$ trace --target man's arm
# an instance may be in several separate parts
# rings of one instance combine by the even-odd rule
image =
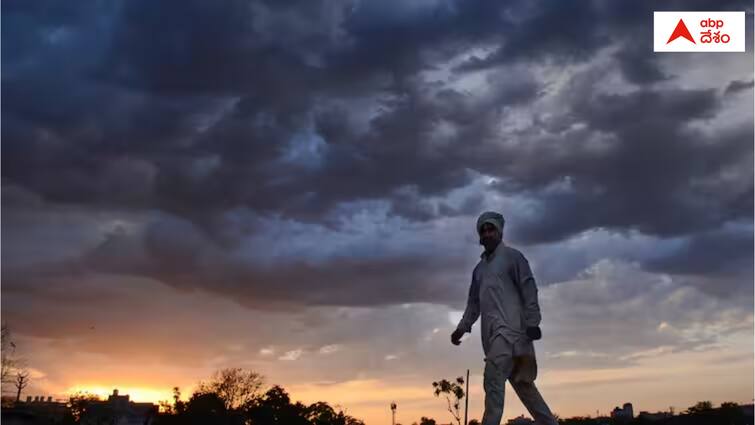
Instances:
[[[541,321],[541,317],[538,299],[538,291],[536,283],[528,261],[520,251],[516,257],[515,268],[516,276],[522,295],[525,320],[527,327],[538,327]]]
[[[471,285],[469,291],[467,305],[464,313],[456,329],[464,332],[471,333],[471,328],[480,315],[479,298],[479,283],[475,278],[475,273],[473,272]]]

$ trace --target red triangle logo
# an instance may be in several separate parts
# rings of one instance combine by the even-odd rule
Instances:
[[[673,32],[668,40],[666,44],[668,44],[678,38],[682,37],[690,41],[694,44],[696,44],[689,31],[682,19],[680,19]]]

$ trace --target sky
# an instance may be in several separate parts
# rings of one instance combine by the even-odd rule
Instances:
[[[539,290],[543,338],[535,343],[539,369],[537,384],[552,410],[562,416],[604,414],[628,401],[636,411],[682,410],[698,401],[753,401],[753,4],[740,1],[599,2],[445,0],[397,1],[72,1],[16,1],[2,4],[2,314],[32,375],[26,394],[60,397],[80,389],[105,395],[115,388],[139,401],[169,400],[173,385],[185,394],[219,368],[240,367],[262,373],[267,385],[282,384],[294,400],[331,402],[371,425],[390,422],[390,401],[398,403],[397,421],[407,425],[425,415],[449,423],[444,401],[433,396],[432,381],[470,374],[470,418],[481,418],[483,357],[478,322],[458,347],[448,340],[460,317],[480,252],[474,221],[483,210],[500,211],[506,219],[504,242],[522,251],[531,264]],[[747,53],[652,53],[652,11],[662,10],[746,10]],[[527,413],[508,384],[504,420]]]

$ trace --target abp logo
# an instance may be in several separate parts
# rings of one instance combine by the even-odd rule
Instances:
[[[690,41],[694,44],[696,44],[695,40],[690,33],[687,27],[684,23],[683,19],[680,19],[673,32],[666,43],[668,44],[680,37],[682,37]]]
[[[654,12],[654,52],[745,52],[745,12]]]

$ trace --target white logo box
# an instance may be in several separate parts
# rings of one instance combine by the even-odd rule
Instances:
[[[654,52],[745,52],[745,12],[689,11],[685,12],[654,12]],[[679,37],[668,43],[669,39],[674,32],[681,19],[695,43],[688,40],[684,37]],[[717,43],[713,40],[716,36],[718,31],[718,37],[725,39],[724,35],[728,36],[728,42],[721,41]],[[706,43],[702,36],[710,30],[711,42]]]

